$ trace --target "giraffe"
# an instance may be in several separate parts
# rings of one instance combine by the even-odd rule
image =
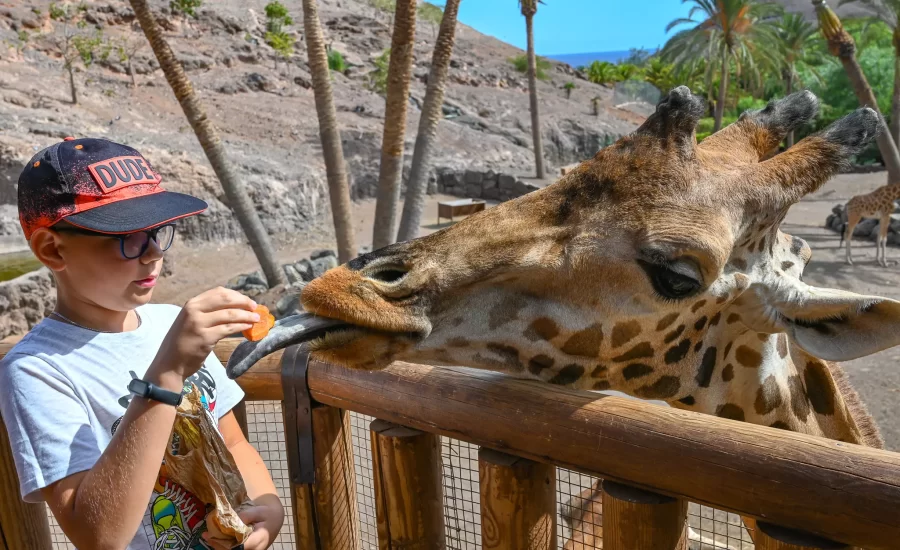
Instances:
[[[892,215],[895,209],[894,203],[900,198],[900,184],[890,184],[881,187],[869,193],[852,197],[848,202],[845,209],[846,221],[841,237],[841,245],[846,238],[846,261],[849,265],[853,265],[851,254],[851,244],[853,231],[861,219],[869,217],[879,218],[879,234],[876,243],[876,262],[883,267],[887,267],[886,252],[887,237]]]
[[[618,390],[639,398],[663,400],[676,408],[874,447],[883,445],[878,429],[837,362],[857,358],[900,344],[900,301],[807,285],[801,278],[812,251],[805,241],[779,231],[788,207],[822,185],[875,137],[880,115],[862,107],[777,155],[777,146],[789,131],[810,121],[818,111],[818,99],[808,91],[797,92],[757,110],[744,112],[738,120],[697,144],[695,128],[705,109],[704,101],[683,85],[669,92],[637,130],[604,149],[549,186],[484,211],[430,235],[372,251],[331,270],[308,284],[299,296],[307,314],[284,320],[259,342],[241,342],[227,364],[228,376],[237,377],[263,356],[318,333],[310,345],[314,357],[358,369],[381,369],[396,359],[439,366],[468,366],[585,390]]]

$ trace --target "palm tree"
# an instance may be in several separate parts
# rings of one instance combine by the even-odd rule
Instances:
[[[732,63],[737,73],[748,70],[759,80],[758,65],[775,65],[776,61],[769,47],[774,42],[775,29],[772,19],[782,11],[777,5],[746,0],[682,0],[694,3],[687,18],[676,19],[667,25],[666,32],[681,25],[694,25],[689,29],[681,31],[669,40],[663,50],[663,57],[679,65],[690,65],[705,57],[709,61],[707,65],[709,72],[716,66],[720,71],[718,96],[715,106],[713,132],[721,128]],[[700,20],[694,19],[695,14],[701,14]],[[708,71],[707,78],[712,76]]]
[[[895,50],[895,69],[890,122],[890,131],[895,144],[900,143],[900,0],[839,0],[838,6],[850,3],[857,2],[866,6],[875,11],[876,17],[893,29],[893,43]]]
[[[396,206],[399,201],[403,162],[403,157],[412,61],[413,61],[417,4],[416,0],[397,0],[395,13],[388,75],[386,104],[377,200],[373,233],[373,249],[378,249],[392,244],[397,234],[396,225]]]
[[[321,140],[329,190],[330,201],[338,251],[338,262],[344,263],[355,257],[357,252],[351,220],[351,206],[347,176],[340,135],[337,127],[327,52],[319,18],[316,0],[303,0],[304,32],[313,86]]]
[[[286,276],[276,261],[269,237],[244,186],[235,173],[216,130],[208,118],[204,109],[195,94],[191,83],[162,34],[156,19],[145,0],[130,0],[131,5],[172,90],[220,182],[232,208],[253,250],[270,286],[287,283]]]
[[[851,83],[860,104],[871,108],[880,114],[879,108],[873,92],[856,58],[856,47],[853,38],[843,27],[838,17],[827,5],[824,0],[813,0],[821,30],[828,44],[829,52],[840,60]],[[885,123],[884,118],[879,116],[880,123],[883,127],[876,137],[879,149],[888,172],[889,182],[900,182],[900,155],[890,132]]]
[[[443,118],[442,109],[445,85],[455,40],[455,32],[459,5],[461,0],[447,0],[435,45],[417,136],[397,240],[402,241],[417,238],[421,217],[423,213],[429,163],[439,121]]]
[[[802,15],[793,13],[784,15],[782,19],[778,24],[777,32],[783,65],[782,70],[786,95],[793,93],[795,83],[802,85],[797,70],[798,66],[805,66],[814,77],[819,78],[812,66],[822,63],[818,53],[812,42],[818,38],[818,31],[816,26],[806,20]],[[794,132],[790,131],[786,139],[787,148],[792,146],[794,141]]]
[[[528,73],[528,78],[530,98],[530,107],[536,171],[536,176],[539,180],[544,178],[543,154],[538,103],[536,77],[536,59],[534,46],[533,25],[533,18],[537,11],[538,3],[544,3],[540,0],[519,0],[521,11],[526,21],[527,43]]]

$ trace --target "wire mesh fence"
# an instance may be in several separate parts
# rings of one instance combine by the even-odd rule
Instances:
[[[447,550],[478,550],[482,549],[481,532],[478,447],[452,438],[441,437],[441,444],[446,542]],[[557,468],[557,548],[563,550],[589,550],[602,548],[602,508],[599,478],[564,469]],[[294,533],[281,404],[273,401],[247,402],[248,438],[266,463],[286,510],[285,524],[272,550],[295,550]],[[377,528],[369,426],[374,418],[351,412],[351,433],[358,505],[360,550],[378,550]],[[690,503],[688,519],[692,550],[752,550],[754,546],[738,515]],[[66,538],[48,510],[54,550],[71,550],[75,548]]]

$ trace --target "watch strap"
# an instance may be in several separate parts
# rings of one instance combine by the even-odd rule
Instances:
[[[162,388],[152,383],[145,380],[133,379],[129,386],[129,390],[134,394],[152,400],[177,407],[181,403],[183,394],[180,392],[176,393]]]

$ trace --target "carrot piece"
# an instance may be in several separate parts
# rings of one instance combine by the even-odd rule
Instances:
[[[267,307],[263,305],[258,305],[255,311],[260,315],[260,320],[252,325],[250,329],[242,331],[243,336],[249,340],[254,341],[258,341],[265,337],[269,331],[275,324],[275,317],[271,315]]]

